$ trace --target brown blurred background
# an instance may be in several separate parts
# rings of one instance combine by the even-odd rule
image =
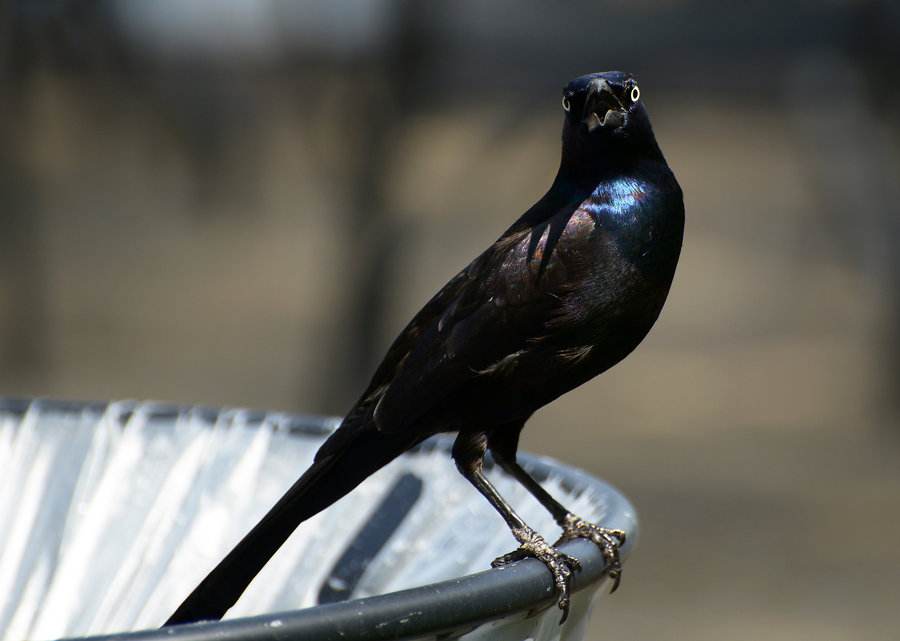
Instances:
[[[648,640],[883,640],[900,636],[897,584],[900,577],[900,214],[900,10],[894,2],[727,3],[680,0],[613,3],[335,1],[167,0],[152,3],[5,0],[0,30],[0,395],[93,399],[134,398],[324,413],[346,411],[396,332],[433,292],[491,241],[549,187],[558,163],[561,86],[581,73],[616,68],[636,73],[660,143],[684,189],[687,219],[683,257],[667,307],[649,338],[626,362],[534,416],[523,446],[586,469],[619,485],[638,506],[644,529],[620,591],[595,614],[590,638]]]

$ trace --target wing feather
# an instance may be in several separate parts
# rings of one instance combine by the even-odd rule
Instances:
[[[479,376],[497,376],[508,370],[512,360],[547,333],[547,325],[565,313],[558,286],[565,281],[565,267],[552,254],[570,218],[586,196],[577,192],[562,194],[552,190],[515,223],[495,243],[452,279],[421,309],[393,343],[367,389],[345,419],[339,432],[375,426],[381,431],[396,433],[413,424],[439,403]]]

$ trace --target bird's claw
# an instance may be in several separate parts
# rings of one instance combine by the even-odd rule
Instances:
[[[576,558],[564,553],[547,543],[545,539],[529,528],[516,528],[511,531],[520,544],[520,548],[499,557],[492,562],[492,567],[499,568],[527,558],[534,558],[542,562],[552,574],[558,596],[557,604],[562,612],[560,624],[565,622],[569,613],[571,588],[574,572],[581,570],[581,564]]]
[[[568,514],[562,524],[563,534],[554,545],[558,546],[564,542],[579,538],[585,538],[592,541],[601,548],[607,567],[607,574],[613,583],[610,593],[615,592],[619,585],[621,580],[622,567],[619,550],[626,540],[626,533],[621,530],[604,528],[588,522],[573,514]]]

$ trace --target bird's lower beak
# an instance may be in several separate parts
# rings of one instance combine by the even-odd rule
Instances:
[[[585,102],[582,122],[587,128],[590,133],[600,127],[606,128],[610,127],[614,128],[622,126],[625,122],[626,110],[607,81],[603,79],[596,79],[591,82]]]

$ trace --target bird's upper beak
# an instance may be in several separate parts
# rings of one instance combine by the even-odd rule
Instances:
[[[596,78],[589,85],[582,115],[582,123],[586,125],[588,131],[592,132],[599,127],[609,127],[614,128],[622,126],[625,121],[627,110],[615,93],[612,87],[606,79]]]

